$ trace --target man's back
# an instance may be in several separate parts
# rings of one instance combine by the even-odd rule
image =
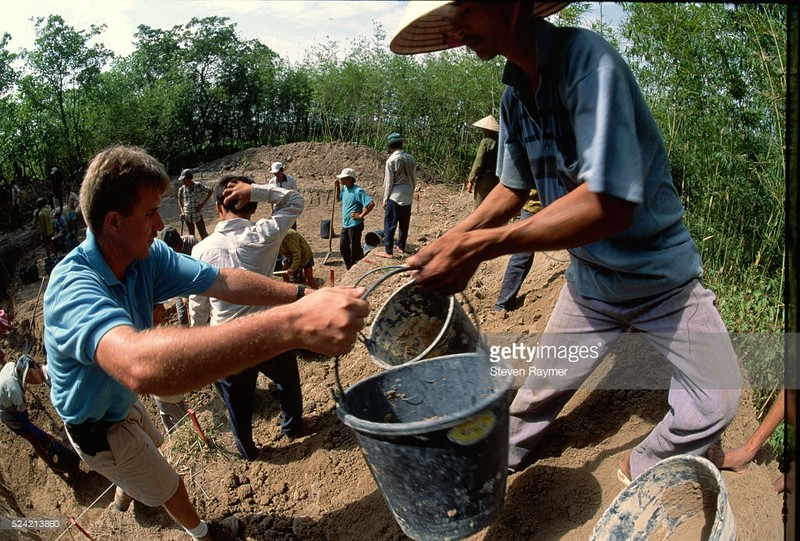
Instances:
[[[416,182],[416,160],[411,154],[402,149],[397,149],[387,160],[385,170],[385,185],[384,200],[392,199],[403,205],[411,204]]]
[[[260,219],[256,222],[243,217],[234,217],[219,222],[211,234],[196,245],[192,250],[192,257],[205,261],[218,268],[238,268],[252,271],[267,276],[272,276],[281,243],[294,222],[301,213],[304,205],[302,196],[294,190],[287,190],[271,186],[254,186],[254,188],[267,192],[268,202],[275,204],[276,209],[272,217]],[[217,299],[193,295],[190,299],[191,326],[202,325],[209,321],[214,326],[239,316],[263,310],[262,306],[236,305]]]

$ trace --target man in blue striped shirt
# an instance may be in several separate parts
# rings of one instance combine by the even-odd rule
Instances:
[[[599,364],[615,340],[631,327],[643,333],[673,366],[668,413],[647,438],[621,457],[619,478],[626,481],[665,458],[679,454],[704,455],[736,415],[740,393],[740,370],[726,328],[716,309],[714,294],[703,286],[700,254],[682,220],[683,208],[671,178],[667,152],[657,126],[627,64],[609,44],[591,30],[556,27],[543,19],[567,4],[523,2],[411,2],[401,26],[390,46],[395,53],[412,54],[466,45],[485,61],[502,54],[507,60],[503,81],[508,85],[502,97],[497,173],[501,182],[488,196],[485,203],[443,236],[406,262],[422,269],[414,276],[418,285],[450,294],[464,289],[481,261],[516,252],[568,249],[571,257],[565,284],[539,345],[593,353],[576,359],[538,357],[532,361],[540,373],[558,375],[546,378],[529,376],[511,405],[509,468],[520,471],[535,458],[534,450],[563,406]],[[544,209],[528,219],[509,224],[533,188],[537,189]]]

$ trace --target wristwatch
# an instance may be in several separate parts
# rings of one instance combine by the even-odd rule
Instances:
[[[300,300],[301,299],[305,296],[306,286],[304,285],[298,285],[297,287],[297,291],[296,300]]]

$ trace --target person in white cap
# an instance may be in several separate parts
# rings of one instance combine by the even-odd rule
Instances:
[[[285,165],[281,162],[273,162],[271,165],[270,172],[274,175],[268,179],[268,185],[276,186],[280,188],[289,189],[299,191],[298,185],[294,177],[285,173]],[[295,221],[290,228],[297,230],[297,225]],[[270,208],[274,213],[274,205],[270,204]]]
[[[482,261],[516,252],[568,249],[571,257],[565,284],[539,344],[541,352],[553,347],[590,353],[572,362],[540,355],[531,361],[540,371],[531,373],[511,404],[509,467],[518,472],[536,459],[535,450],[561,409],[603,359],[613,342],[631,327],[641,332],[674,367],[668,398],[668,413],[646,438],[620,458],[618,477],[625,482],[667,457],[681,454],[704,455],[735,417],[740,399],[741,377],[737,357],[715,303],[715,295],[703,285],[700,254],[682,219],[684,210],[671,176],[668,155],[655,121],[629,67],[614,48],[593,31],[579,28],[559,28],[543,19],[568,3],[508,2],[411,2],[390,47],[395,53],[410,54],[466,45],[485,61],[502,54],[507,60],[502,80],[508,85],[501,99],[497,174],[501,181],[478,209],[406,263],[422,269],[414,274],[417,285],[449,294],[463,290]],[[509,224],[535,187],[544,209],[529,218]]]
[[[285,165],[281,162],[273,162],[271,165],[270,172],[274,175],[268,179],[268,185],[274,185],[286,189],[298,190],[298,186],[295,178],[292,176],[285,173]]]
[[[361,260],[364,256],[363,246],[361,241],[364,228],[364,219],[373,209],[375,205],[373,200],[360,186],[356,185],[357,175],[356,171],[351,168],[344,168],[340,174],[336,175],[335,188],[337,199],[342,202],[342,230],[340,238],[340,253],[348,270],[357,262]]]
[[[483,136],[479,144],[471,170],[467,178],[466,186],[467,192],[474,194],[474,208],[478,207],[491,190],[496,186],[499,180],[496,174],[497,148],[497,141],[499,130],[499,124],[493,115],[489,115],[472,124],[472,125],[482,130]]]

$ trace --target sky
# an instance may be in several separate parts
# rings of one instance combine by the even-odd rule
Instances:
[[[373,36],[374,22],[379,22],[389,38],[394,32],[401,19],[407,2],[398,0],[375,1],[361,0],[340,1],[260,0],[0,0],[0,36],[8,32],[12,38],[6,49],[13,51],[33,48],[35,35],[33,18],[59,14],[68,25],[78,30],[88,30],[92,24],[107,26],[97,40],[118,55],[125,56],[133,52],[133,37],[140,24],[163,30],[187,23],[193,17],[201,18],[212,16],[228,17],[235,24],[238,35],[245,40],[256,39],[292,63],[303,61],[304,53],[314,46],[335,41],[346,51],[348,41],[356,37],[369,37]],[[619,7],[607,2],[604,6],[604,17],[608,17]]]

